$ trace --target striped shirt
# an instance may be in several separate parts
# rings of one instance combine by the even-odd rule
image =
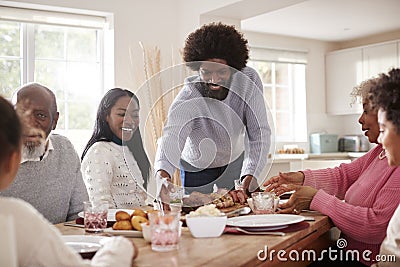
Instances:
[[[256,177],[261,173],[266,163],[270,145],[271,132],[268,122],[265,103],[262,93],[262,83],[256,71],[246,66],[241,72],[234,72],[228,94],[224,100],[218,100],[202,96],[199,89],[203,84],[198,76],[186,77],[184,86],[173,102],[169,110],[167,122],[163,130],[163,135],[159,142],[155,160],[155,172],[161,169],[166,171],[171,175],[179,165],[181,158],[193,166],[201,169],[225,166],[237,158],[245,151],[245,157],[240,175],[252,175]]]

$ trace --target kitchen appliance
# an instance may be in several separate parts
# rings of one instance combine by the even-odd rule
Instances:
[[[339,137],[338,147],[340,152],[365,152],[369,150],[370,146],[368,139],[365,136],[361,135],[347,135],[340,138]]]
[[[314,134],[310,134],[310,149],[311,153],[319,153],[317,154],[324,153],[337,152],[338,150],[337,139],[338,141],[338,135],[334,134],[318,133],[312,133]]]

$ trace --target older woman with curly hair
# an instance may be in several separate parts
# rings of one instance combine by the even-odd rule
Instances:
[[[385,151],[389,166],[400,166],[400,69],[393,69],[387,74],[381,74],[376,86],[371,91],[371,100],[374,106],[379,109],[378,112],[378,120],[380,128],[380,134],[378,140],[382,145]],[[382,244],[380,252],[381,259],[386,261],[379,262],[377,266],[400,266],[400,205],[395,212],[389,224],[386,237]],[[395,256],[395,262],[393,261]]]
[[[267,190],[275,190],[276,193],[280,194],[286,191],[295,190],[288,202],[280,205],[281,213],[297,213],[303,209],[315,210],[329,216],[334,224],[341,232],[341,237],[347,241],[347,245],[344,249],[346,253],[357,250],[359,254],[358,258],[342,258],[340,265],[351,266],[370,266],[379,252],[380,243],[384,240],[389,221],[400,202],[400,168],[394,168],[388,165],[382,145],[379,144],[363,156],[347,164],[342,164],[338,167],[318,170],[305,170],[297,172],[282,173],[266,181]],[[363,82],[358,86],[354,88],[352,95],[356,98],[360,95],[363,105],[363,112],[358,120],[363,130],[371,143],[378,143],[379,127],[377,114],[378,110],[371,103],[369,97],[371,92],[378,82],[378,78],[372,78]],[[333,260],[327,257],[321,262],[314,262],[312,266],[324,266]],[[363,256],[363,252],[371,252],[367,257]]]
[[[265,166],[269,150],[271,131],[268,122],[265,104],[263,100],[261,80],[256,71],[246,66],[248,54],[247,40],[234,27],[220,23],[212,23],[203,26],[187,36],[183,53],[183,58],[187,66],[199,74],[185,79],[184,86],[170,107],[168,118],[157,152],[155,163],[155,170],[162,177],[169,180],[176,169],[180,169],[182,181],[187,193],[195,191],[206,193],[211,193],[214,185],[229,189],[233,187],[235,179],[242,179],[245,189],[252,191],[258,187],[256,180]],[[162,193],[168,193],[164,188]]]

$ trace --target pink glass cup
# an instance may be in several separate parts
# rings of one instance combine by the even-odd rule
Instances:
[[[179,240],[180,216],[180,214],[175,212],[171,212],[164,214],[160,212],[154,212],[149,214],[148,214],[150,222],[151,232],[151,244],[152,250],[160,252],[169,251],[174,250],[178,248]]]
[[[107,225],[108,201],[85,201],[84,204],[84,227],[86,232],[91,233],[99,233],[103,232]]]

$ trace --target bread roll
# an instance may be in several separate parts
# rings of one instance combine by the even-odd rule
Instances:
[[[129,221],[131,216],[126,212],[124,211],[117,211],[115,215],[116,222],[117,221],[122,221],[127,220]]]
[[[133,230],[133,228],[131,222],[128,220],[121,220],[123,221],[119,221],[115,222],[112,228],[114,230]]]
[[[142,228],[141,223],[147,223],[148,221],[149,220],[144,217],[140,216],[132,216],[131,221],[131,225],[132,223],[133,228],[139,231],[142,231]]]

